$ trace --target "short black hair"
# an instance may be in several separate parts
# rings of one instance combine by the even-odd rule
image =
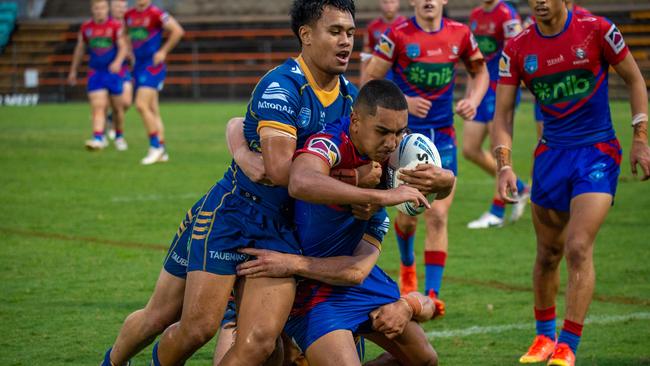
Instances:
[[[363,86],[359,92],[354,104],[354,110],[374,116],[377,111],[377,107],[398,111],[407,110],[408,106],[405,96],[396,84],[391,81],[382,79],[377,79],[370,81]]]
[[[301,44],[299,32],[300,27],[304,25],[310,25],[316,22],[322,15],[323,11],[326,6],[331,6],[344,12],[349,12],[354,20],[355,14],[355,7],[354,0],[294,0],[290,13],[291,19],[291,28]]]

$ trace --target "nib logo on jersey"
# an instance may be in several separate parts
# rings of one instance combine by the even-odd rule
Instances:
[[[531,81],[532,91],[535,96],[540,103],[547,105],[571,101],[584,98],[592,93],[596,84],[596,78],[589,70],[570,70],[568,71],[536,78]]]
[[[112,38],[100,37],[96,38],[91,38],[89,41],[89,47],[93,49],[103,49],[112,48],[113,46],[113,42]]]
[[[416,62],[411,64],[406,68],[405,73],[407,80],[410,84],[415,85],[423,89],[439,89],[450,84],[453,79],[454,72],[453,69],[453,63],[436,64],[420,63]]]
[[[491,54],[497,51],[498,49],[498,45],[496,39],[490,36],[476,36],[476,38],[478,45],[480,51],[486,56]]]
[[[132,41],[143,41],[148,39],[149,35],[147,28],[143,27],[136,27],[134,28],[130,28],[128,31],[129,37],[130,37]]]

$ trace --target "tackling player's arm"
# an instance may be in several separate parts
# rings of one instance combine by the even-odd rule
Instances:
[[[74,50],[72,62],[69,73],[68,78],[68,83],[71,85],[75,85],[77,82],[77,74],[78,68],[81,63],[86,50],[85,42],[82,34],[80,30],[77,41],[77,43]]]
[[[392,339],[401,334],[404,330],[407,324],[412,320],[419,322],[425,322],[434,318],[436,310],[436,305],[432,299],[418,292],[412,292],[402,297],[397,301],[381,306],[370,313],[373,329],[384,334],[387,338]]]
[[[393,190],[382,190],[362,188],[351,185],[330,177],[330,166],[324,161],[328,158],[310,153],[304,153],[297,156],[292,164],[289,185],[289,194],[294,198],[313,203],[322,204],[335,204],[339,205],[354,204],[377,204],[383,206],[391,206],[405,202],[412,202],[417,205],[424,204],[428,209],[430,205],[426,199],[417,189],[403,185]],[[265,155],[265,162],[268,160]]]
[[[229,152],[237,164],[242,170],[246,176],[254,182],[265,182],[265,172],[262,154],[252,151],[248,146],[243,131],[244,118],[240,117],[235,117],[228,121],[226,129],[226,140]]]
[[[371,80],[378,79],[383,79],[386,75],[392,66],[392,63],[381,58],[375,55],[371,57],[367,64],[365,68],[365,72],[366,73],[362,74],[361,85],[363,85]]]
[[[637,176],[637,164],[640,166],[643,174],[642,180],[648,180],[650,177],[650,148],[648,144],[647,127],[648,129],[648,98],[647,91],[644,79],[631,53],[628,53],[621,62],[613,66],[618,75],[622,77],[627,87],[630,97],[632,116],[633,135],[632,146],[630,150],[630,159],[631,169],[634,175]]]
[[[377,240],[369,235],[365,235],[363,240],[358,244],[352,256],[343,256],[319,258],[288,254],[268,250],[249,248],[240,249],[240,252],[256,257],[255,259],[242,263],[237,267],[238,275],[255,278],[260,277],[282,277],[299,276],[338,286],[351,286],[361,284],[368,275],[376,263],[380,253],[378,247],[374,244]]]
[[[285,187],[289,185],[289,174],[292,162],[292,158],[296,149],[296,142],[295,129],[293,133],[271,127],[260,127],[259,133],[265,173],[267,178],[275,185]]]
[[[169,33],[168,37],[166,41],[162,46],[159,51],[155,52],[153,60],[155,65],[157,65],[165,61],[167,56],[171,51],[178,43],[182,38],[184,34],[184,29],[178,22],[175,18],[169,15],[167,19],[163,23],[163,29]]]

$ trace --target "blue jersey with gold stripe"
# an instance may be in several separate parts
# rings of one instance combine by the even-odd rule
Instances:
[[[283,64],[270,71],[257,84],[249,103],[244,123],[244,134],[252,151],[261,151],[259,130],[264,127],[270,127],[296,137],[298,149],[303,146],[307,138],[323,129],[327,123],[351,114],[353,101],[357,93],[357,88],[341,75],[335,88],[331,91],[325,91],[319,88],[301,57],[289,59]],[[222,181],[223,185],[232,182],[242,189],[258,197],[261,205],[276,211],[285,207],[291,207],[292,202],[285,187],[276,187],[255,183],[240,173],[236,178],[231,174],[236,164],[234,163]]]

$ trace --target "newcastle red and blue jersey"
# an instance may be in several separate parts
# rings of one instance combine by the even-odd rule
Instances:
[[[83,23],[80,29],[80,33],[84,42],[87,47],[87,51],[89,55],[89,67],[95,70],[102,71],[106,71],[110,65],[116,58],[118,51],[117,40],[121,37],[123,28],[121,22],[110,19],[102,23],[97,23],[93,20],[89,20]]]
[[[164,24],[168,21],[169,17],[167,13],[155,6],[151,5],[141,12],[135,8],[128,10],[125,15],[125,21],[131,41],[136,61],[148,62],[152,59],[154,54],[161,48]]]
[[[426,118],[420,118],[409,114],[409,127],[420,129],[439,128],[451,126],[453,122],[452,103],[456,72],[456,64],[461,60],[468,62],[472,56],[478,51],[478,45],[467,25],[445,18],[441,18],[441,28],[435,32],[426,32],[417,23],[414,17],[407,21],[391,27],[381,38],[375,49],[374,54],[380,58],[391,63],[394,76],[393,80],[407,96],[414,97],[418,96],[429,100],[433,103]]]
[[[598,16],[569,13],[563,30],[555,36],[543,36],[536,25],[530,26],[508,43],[500,61],[500,84],[518,86],[522,80],[532,92],[541,108],[544,119],[544,141],[552,147],[582,146],[613,139],[615,135],[612,124],[608,98],[608,70],[610,65],[615,65],[622,61],[629,52],[621,33],[614,24],[607,19]]]
[[[472,33],[476,38],[480,50],[486,60],[491,82],[495,83],[498,79],[498,66],[502,50],[506,42],[517,35],[522,29],[520,16],[513,7],[503,1],[499,1],[489,12],[482,7],[478,7],[473,10],[469,19],[470,29]]]
[[[379,247],[389,227],[389,219],[385,209],[381,209],[368,221],[363,221],[355,218],[349,208],[337,206],[317,204],[296,200],[295,207],[295,221],[303,255],[317,257],[346,256],[352,255],[359,242],[364,238]],[[358,152],[349,137],[350,118],[342,118],[332,123],[329,123],[323,131],[310,137],[302,149],[296,150],[296,156],[302,154],[311,154],[320,158],[332,169],[336,168],[353,169],[370,163],[369,159]]]

